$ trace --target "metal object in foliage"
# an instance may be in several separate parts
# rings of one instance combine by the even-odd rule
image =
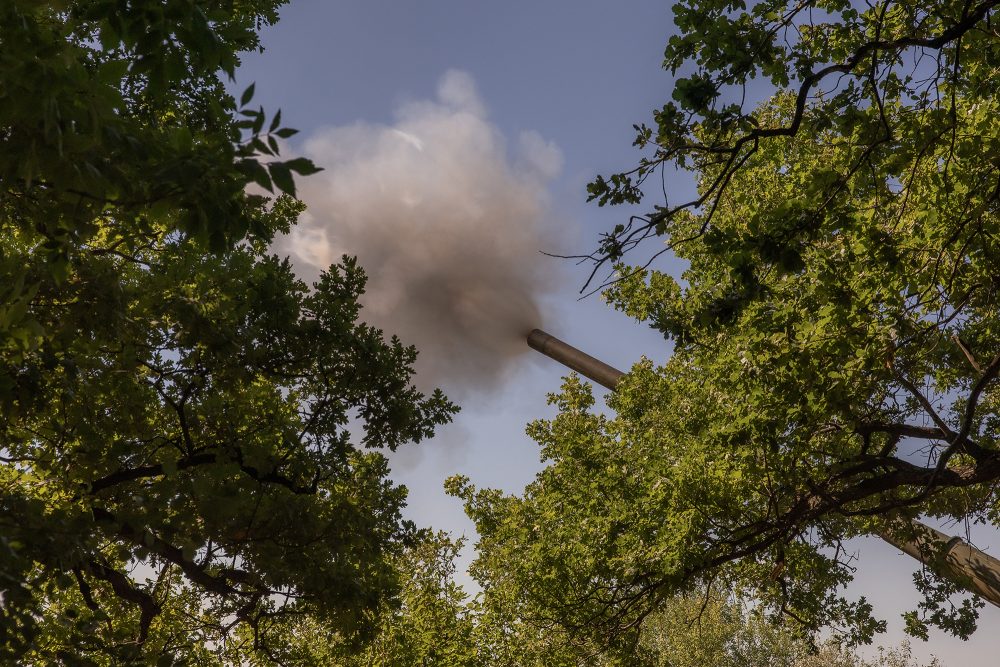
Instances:
[[[905,522],[894,533],[884,532],[879,535],[882,539],[921,562],[933,571],[1000,607],[1000,561],[956,536],[950,536],[915,520],[910,520],[908,527]]]
[[[954,582],[1000,608],[1000,561],[969,544],[960,538],[949,536],[918,521],[910,520],[908,527],[905,523],[892,533],[886,532],[878,535],[885,541],[921,562],[937,574]],[[539,329],[535,329],[526,337],[529,346],[610,390],[614,390],[624,373]]]
[[[553,336],[539,329],[533,329],[527,338],[528,345],[538,351],[610,390],[614,390],[617,383],[624,373],[610,366]]]

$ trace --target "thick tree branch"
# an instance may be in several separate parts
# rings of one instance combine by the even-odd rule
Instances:
[[[132,581],[122,573],[95,560],[91,560],[87,565],[87,570],[95,577],[109,583],[117,597],[139,606],[140,612],[139,633],[135,643],[142,644],[146,640],[151,622],[160,613],[161,608],[149,594],[135,587]],[[83,577],[78,575],[78,582],[83,582]],[[81,585],[81,592],[85,589]]]
[[[241,450],[234,450],[233,454],[242,471],[251,478],[260,483],[269,483],[281,486],[296,494],[305,495],[316,494],[320,480],[315,477],[307,487],[299,484],[276,470],[262,472],[255,467],[244,464]],[[134,468],[124,468],[91,482],[89,492],[93,495],[109,488],[132,481],[162,476],[167,473],[163,464],[153,464]],[[186,470],[194,467],[216,463],[219,459],[219,454],[212,452],[203,452],[179,459],[175,465],[176,470]]]
[[[236,595],[241,596],[253,594],[235,587],[229,583],[228,579],[210,574],[205,567],[185,558],[182,550],[158,537],[150,531],[136,528],[127,523],[119,522],[112,513],[102,508],[95,507],[92,511],[98,522],[113,524],[117,534],[135,545],[148,550],[152,553],[178,566],[188,579],[209,591],[224,596]]]

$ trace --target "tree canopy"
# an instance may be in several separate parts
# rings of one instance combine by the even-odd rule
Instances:
[[[257,30],[276,19],[277,0],[212,0],[37,2],[2,2],[0,17],[0,347],[0,659],[48,664],[182,664],[241,647],[266,662],[285,618],[311,615],[345,637],[362,638],[373,631],[386,598],[399,589],[397,560],[417,533],[400,515],[406,491],[389,480],[383,450],[424,439],[455,410],[439,392],[426,397],[410,385],[415,351],[358,320],[365,274],[347,257],[310,287],[296,279],[289,264],[266,251],[272,236],[292,226],[303,206],[295,200],[293,175],[317,170],[307,159],[280,160],[277,140],[295,133],[252,103],[252,85],[235,101],[222,80],[233,76],[240,52],[258,47]],[[275,197],[247,193],[250,184],[279,194]]]
[[[609,645],[635,640],[647,618],[675,593],[700,585],[735,591],[810,629],[832,624],[867,642],[883,627],[865,599],[846,599],[842,589],[854,572],[845,541],[856,536],[906,532],[907,519],[923,515],[946,522],[1000,525],[994,489],[1000,477],[997,376],[1000,372],[998,197],[1000,193],[1000,112],[995,83],[1000,61],[1000,39],[993,21],[996,2],[886,1],[869,3],[700,0],[674,5],[678,34],[667,44],[665,66],[681,77],[651,126],[637,125],[636,145],[645,151],[637,167],[591,183],[591,196],[601,204],[639,203],[650,176],[688,171],[698,183],[693,201],[664,201],[608,233],[592,256],[595,281],[610,266],[605,295],[615,307],[661,331],[674,348],[665,364],[642,361],[608,397],[611,416],[594,411],[591,390],[573,378],[552,398],[559,415],[531,426],[547,466],[520,498],[476,489],[463,480],[452,482],[481,533],[480,564],[536,618]],[[974,630],[978,600],[955,598],[956,584],[918,571],[915,582],[925,599],[907,615],[908,630],[920,636],[932,624],[966,638]],[[679,277],[650,267],[649,258],[671,250],[687,267]],[[662,241],[636,265],[627,263],[652,240]]]
[[[429,436],[456,409],[438,392],[424,396],[410,384],[415,351],[359,321],[364,272],[348,257],[308,287],[267,246],[301,214],[293,177],[317,170],[307,159],[280,159],[278,142],[295,132],[252,103],[253,85],[236,99],[226,91],[243,51],[259,47],[257,29],[276,20],[279,0],[14,0],[0,5],[0,567],[0,659],[45,664],[319,663],[566,664],[672,663],[694,641],[714,661],[763,645],[790,664],[807,659],[801,637],[827,624],[868,642],[882,626],[866,601],[845,599],[841,589],[853,572],[843,543],[854,536],[900,532],[915,515],[999,525],[993,489],[1000,476],[997,200],[1000,195],[1000,131],[995,86],[1000,46],[992,20],[996,1],[882,3],[694,0],[674,5],[679,34],[667,45],[665,66],[680,75],[672,99],[636,130],[639,165],[590,185],[599,204],[639,204],[649,178],[678,167],[695,175],[699,190],[692,201],[666,201],[605,235],[591,258],[614,306],[661,331],[674,347],[669,361],[639,363],[609,399],[613,416],[596,411],[590,390],[573,377],[553,399],[559,415],[529,427],[548,464],[520,498],[452,481],[482,535],[474,574],[485,590],[471,606],[453,582],[456,543],[418,531],[400,516],[406,490],[391,483],[382,452]],[[975,627],[975,601],[954,601],[955,583],[917,573],[925,599],[907,618],[916,635],[934,624],[966,637]],[[627,263],[657,238],[687,264],[683,277]],[[700,611],[718,630],[713,642],[684,635],[679,623],[706,590]],[[769,616],[794,619],[805,634],[781,635]],[[749,597],[759,605],[751,619],[733,602]]]
[[[456,562],[463,541],[450,539],[446,534],[426,532],[411,543],[394,559],[394,566],[400,577],[401,583],[399,594],[383,601],[376,630],[370,641],[362,645],[347,640],[336,628],[310,617],[287,619],[281,663],[300,665],[335,665],[339,667],[408,667],[414,665],[440,665],[444,667],[476,667],[495,664],[482,649],[474,605],[455,580]]]

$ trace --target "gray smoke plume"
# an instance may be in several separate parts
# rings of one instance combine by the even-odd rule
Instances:
[[[522,133],[509,157],[504,137],[489,121],[470,75],[452,70],[441,79],[435,100],[402,104],[393,126],[359,124],[322,130],[305,143],[305,153],[326,170],[301,182],[301,195],[309,210],[284,244],[303,278],[311,278],[345,254],[356,255],[370,277],[362,318],[419,349],[418,382],[422,387],[443,386],[451,393],[488,389],[502,380],[512,358],[528,351],[523,338],[531,328],[543,325],[537,297],[553,287],[556,261],[540,255],[538,250],[553,246],[560,225],[554,224],[548,208],[547,183],[562,169],[560,150],[533,132]]]

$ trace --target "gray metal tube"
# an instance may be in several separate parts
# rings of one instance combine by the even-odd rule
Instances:
[[[913,534],[909,539],[900,538],[898,533],[881,532],[878,536],[906,554],[920,561],[933,571],[974,593],[996,606],[1000,607],[1000,561],[969,544],[959,537],[946,534],[915,520],[910,520],[908,525],[900,526],[900,531]]]
[[[527,342],[529,346],[608,389],[613,390],[624,373],[610,366],[551,335],[539,329],[533,329],[527,337]]]
[[[901,539],[887,532],[877,535],[885,541],[921,562],[941,576],[947,578],[1000,608],[1000,561],[957,537],[952,537],[912,519],[902,530],[913,530],[914,539]],[[533,329],[527,338],[528,345],[534,349],[607,388],[613,391],[624,373],[539,329]]]

